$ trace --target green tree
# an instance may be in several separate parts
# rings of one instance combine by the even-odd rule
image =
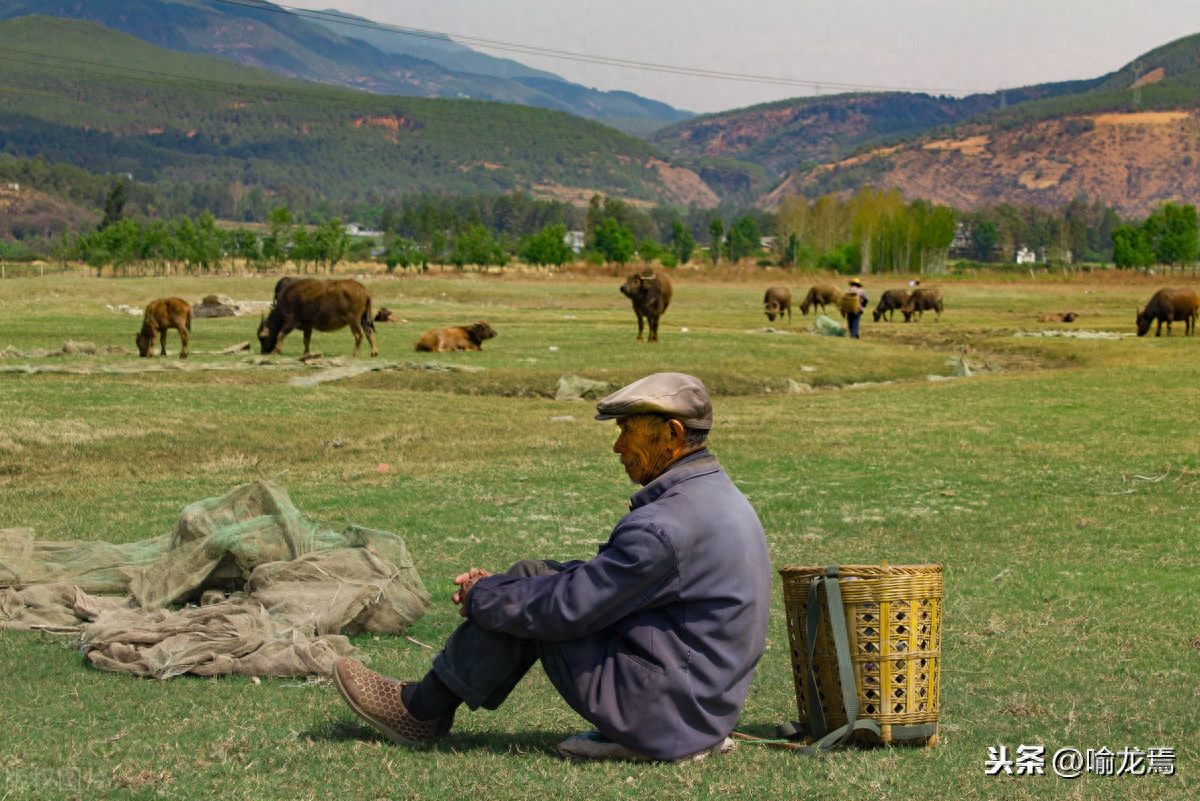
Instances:
[[[1155,255],[1148,236],[1144,228],[1126,224],[1114,228],[1111,233],[1113,245],[1113,262],[1119,268],[1151,267],[1155,262]]]
[[[714,218],[709,225],[710,247],[710,254],[714,265],[718,263],[721,253],[725,230],[723,221],[718,218]]]
[[[263,239],[262,248],[263,259],[272,265],[277,267],[281,265],[287,260],[289,251],[292,244],[293,222],[290,210],[287,206],[273,208],[268,216],[268,235]]]
[[[956,221],[953,211],[948,207],[939,204],[921,216],[921,223],[916,233],[917,241],[916,253],[919,259],[919,265],[910,265],[910,270],[921,272],[940,272],[945,264],[956,229]]]
[[[522,238],[518,246],[519,255],[527,264],[560,266],[572,260],[575,255],[566,241],[567,231],[565,224],[545,226],[540,232]]]
[[[1195,262],[1200,245],[1200,229],[1198,229],[1196,207],[1190,204],[1178,205],[1171,203],[1163,203],[1144,224],[1158,263],[1176,266],[1184,266]]]
[[[731,261],[736,262],[757,251],[761,248],[761,237],[757,221],[751,215],[746,215],[735,221],[729,232],[729,254]]]
[[[970,236],[972,257],[979,261],[986,262],[992,261],[999,238],[999,232],[995,223],[989,220],[981,220],[973,225]]]
[[[624,265],[630,261],[636,250],[636,244],[633,233],[627,228],[621,225],[614,218],[606,218],[596,228],[594,232],[594,249],[605,258],[606,262]]]
[[[857,244],[850,242],[845,242],[820,256],[817,261],[818,269],[831,271],[844,275],[858,274],[861,270],[861,253]]]
[[[123,218],[127,197],[124,180],[118,179],[107,194],[104,203],[104,214],[98,228],[102,230],[118,222]]]
[[[503,265],[508,260],[506,255],[486,227],[480,224],[472,224],[455,239],[450,258],[451,263],[460,268],[466,264],[485,266],[495,264]]]
[[[315,262],[315,252],[312,239],[308,230],[304,225],[297,225],[291,233],[291,245],[287,252],[287,259],[297,266],[302,272],[307,273],[309,269],[309,264]]]
[[[674,220],[672,224],[671,241],[671,251],[675,256],[679,265],[688,263],[695,250],[696,242],[689,228],[681,220]]]
[[[317,227],[312,236],[313,259],[315,263],[331,271],[345,256],[350,244],[350,240],[342,220],[335,217],[324,222]]]
[[[216,227],[214,216],[204,211],[194,223],[185,218],[176,233],[180,240],[185,261],[199,268],[203,274],[220,269],[222,252],[224,248],[224,232]]]
[[[240,226],[231,232],[229,239],[229,244],[232,255],[245,261],[248,266],[257,267],[262,257],[261,247],[257,235],[252,231]]]
[[[803,247],[799,236],[795,233],[789,233],[783,241],[781,250],[780,261],[780,265],[788,267],[795,267],[799,265],[804,255]]]
[[[639,257],[644,261],[648,262],[660,258],[665,251],[659,243],[652,238],[646,238],[637,244],[636,251]]]

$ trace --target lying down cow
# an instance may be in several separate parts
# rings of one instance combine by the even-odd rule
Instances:
[[[467,326],[433,329],[422,335],[415,345],[415,351],[432,352],[461,351],[480,351],[482,342],[497,335],[495,330],[484,319]]]
[[[173,328],[179,332],[182,342],[180,358],[187,358],[192,312],[191,305],[178,297],[168,297],[155,300],[148,304],[144,312],[143,326],[134,339],[141,357],[147,357],[151,355],[156,337],[160,340],[161,355],[166,357],[166,341],[168,329]]]

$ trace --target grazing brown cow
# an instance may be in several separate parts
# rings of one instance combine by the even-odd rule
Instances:
[[[378,355],[374,340],[374,325],[372,319],[370,294],[362,284],[353,280],[326,280],[284,277],[276,284],[274,301],[269,314],[262,318],[258,335],[262,353],[280,353],[284,336],[299,327],[303,332],[305,356],[309,353],[312,330],[328,332],[349,326],[354,334],[355,342],[353,355],[357,357],[364,334],[370,343],[372,358]]]
[[[935,288],[915,287],[901,310],[906,315],[906,319],[911,318],[911,315],[916,314],[919,321],[922,317],[924,311],[931,310],[936,312],[935,321],[940,321],[940,315],[943,310],[943,300],[941,291]]]
[[[791,306],[792,298],[790,290],[784,287],[775,286],[766,290],[763,301],[765,314],[772,323],[778,314],[782,323],[783,312],[787,312],[789,324],[791,320]]]
[[[473,324],[460,327],[452,327],[430,330],[420,337],[415,346],[415,351],[434,352],[459,351],[479,351],[483,341],[494,337],[498,334],[485,320],[480,320]]]
[[[173,328],[179,332],[182,342],[180,358],[186,358],[188,354],[189,337],[192,315],[191,305],[176,296],[154,300],[146,306],[142,328],[135,338],[136,343],[141,357],[147,357],[151,355],[155,338],[160,340],[161,355],[166,357],[166,341],[168,329]]]
[[[620,289],[621,293],[630,298],[638,323],[638,332],[637,341],[643,341],[644,318],[648,324],[649,332],[648,342],[657,342],[659,319],[666,310],[672,297],[672,283],[667,275],[648,268],[637,274],[630,275]]]
[[[1200,305],[1200,295],[1190,288],[1175,289],[1164,288],[1157,291],[1143,310],[1138,312],[1136,318],[1137,335],[1141,337],[1147,333],[1152,323],[1158,322],[1155,337],[1160,336],[1163,322],[1167,324],[1168,336],[1171,336],[1171,322],[1176,321],[1185,321],[1185,336],[1194,335],[1197,316]]]
[[[893,320],[895,310],[901,310],[906,323],[911,320],[911,314],[904,312],[904,305],[908,301],[910,293],[907,289],[888,289],[883,292],[877,305],[873,312],[873,318],[875,322],[879,322],[883,316],[887,315],[889,322]]]
[[[810,307],[820,306],[822,313],[825,313],[827,304],[837,305],[840,301],[843,292],[836,287],[828,285],[814,285],[810,289],[803,301],[798,305],[803,314],[807,315]]]

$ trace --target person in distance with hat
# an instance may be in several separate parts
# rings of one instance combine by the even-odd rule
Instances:
[[[630,499],[630,509],[592,559],[566,562],[527,559],[496,575],[474,567],[456,577],[453,598],[466,620],[451,634],[423,680],[410,684],[387,678],[346,657],[333,665],[334,684],[354,712],[396,743],[425,744],[450,732],[457,707],[496,709],[537,661],[566,703],[597,729],[558,744],[563,757],[671,761],[731,750],[732,732],[746,700],[754,670],[765,648],[772,567],[759,517],[705,446],[714,415],[707,391],[700,379],[681,373],[655,373],[598,401],[596,420],[615,420],[620,432],[613,447],[631,480],[642,487]]]
[[[861,280],[853,277],[849,282],[850,288],[846,295],[854,294],[859,296],[858,312],[847,312],[848,333],[850,338],[859,338],[859,324],[864,311],[868,304],[868,297],[864,289]]]

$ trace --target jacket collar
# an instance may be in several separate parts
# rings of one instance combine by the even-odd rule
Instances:
[[[631,496],[629,505],[630,511],[653,502],[680,483],[694,477],[714,472],[720,469],[717,460],[705,447],[688,455],[671,464],[663,474]]]

